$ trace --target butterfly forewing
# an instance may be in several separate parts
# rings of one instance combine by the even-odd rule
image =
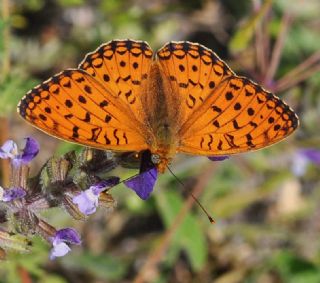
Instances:
[[[225,63],[213,52],[200,44],[187,42],[170,42],[161,48],[157,53],[157,57],[164,73],[169,79],[171,81],[172,87],[175,91],[172,95],[178,96],[180,101],[180,110],[184,115],[184,121],[188,121],[192,114],[198,110],[206,100],[215,90],[220,83],[226,78],[232,75],[233,73]]]
[[[84,70],[94,77],[107,88],[111,90],[113,95],[120,98],[123,104],[127,104],[134,115],[138,116],[141,111],[141,103],[140,99],[141,93],[141,86],[148,78],[153,52],[147,43],[142,41],[124,40],[114,40],[102,45],[95,51],[88,54],[79,66],[79,68]]]
[[[199,119],[196,119],[193,124],[186,127],[182,127],[181,136],[181,144],[178,151],[194,154],[213,155],[238,153],[262,148],[277,142],[283,139],[294,131],[298,125],[298,119],[294,112],[281,100],[271,93],[266,91],[256,84],[245,78],[234,76],[229,78],[225,86],[212,95],[212,99],[206,101],[205,105]]]
[[[93,77],[82,70],[65,70],[64,71],[41,84],[30,91],[26,95],[20,102],[18,106],[18,111],[22,117],[40,129],[52,135],[65,140],[103,149],[126,150],[135,151],[147,148],[140,131],[141,126],[134,116],[128,114],[128,107],[119,100],[120,99],[110,94],[110,92]]]

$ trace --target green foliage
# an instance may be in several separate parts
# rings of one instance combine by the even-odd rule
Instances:
[[[207,258],[207,247],[204,235],[201,231],[201,227],[197,219],[200,216],[188,213],[179,227],[175,232],[173,237],[172,246],[169,250],[171,255],[171,261],[174,262],[177,258],[181,249],[186,252],[192,266],[195,271],[201,270],[203,268]],[[160,214],[166,228],[170,229],[172,226],[176,217],[183,207],[183,201],[180,194],[177,192],[172,190],[170,191],[164,191],[160,194],[155,195]]]
[[[235,33],[230,41],[229,46],[230,50],[235,53],[242,51],[247,48],[251,41],[253,37],[255,29],[256,29],[258,24],[262,21],[265,16],[272,1],[269,0],[264,2],[263,6],[256,15],[250,17],[243,23],[241,28],[237,31]]]
[[[24,253],[20,254],[16,253],[9,253],[8,259],[1,264],[0,272],[3,276],[3,282],[9,283],[13,283],[20,282],[19,269],[23,268],[39,282],[47,282],[48,277],[48,273],[43,269],[43,264],[47,261],[48,257],[48,245],[44,241],[39,238],[33,240],[32,253]],[[56,278],[56,281],[52,282],[62,283],[67,282],[61,278],[55,276],[51,278]]]
[[[272,268],[278,272],[282,278],[284,282],[293,283],[316,283],[320,281],[320,268],[313,263],[308,260],[303,258],[300,256],[295,254],[291,251],[283,250],[274,255],[272,259],[270,264]]]
[[[72,254],[67,258],[63,259],[63,264],[69,268],[74,269],[81,269],[89,273],[93,276],[101,279],[108,280],[115,280],[119,279],[123,277],[127,269],[127,265],[125,261],[121,259],[106,253],[98,255],[94,255],[90,253],[83,252],[77,255]]]
[[[73,143],[69,143],[65,142],[62,141],[59,145],[57,149],[56,150],[56,155],[60,156],[61,155],[65,154],[73,150],[79,153],[83,147],[82,147],[79,145]]]
[[[30,244],[29,240],[25,236],[17,234],[12,234],[2,231],[0,231],[0,239],[1,247],[9,250],[12,251],[23,253],[29,252],[30,250]]]
[[[6,77],[0,85],[0,116],[3,117],[7,116],[11,113],[14,112],[17,106],[17,101],[19,101],[24,93],[25,93],[32,87],[36,84],[36,80],[26,79],[22,73],[18,73],[16,74],[12,74]]]
[[[32,10],[33,11],[39,11],[44,6],[45,2],[44,0],[29,0],[31,1],[26,1],[26,3],[25,3],[28,9]]]
[[[81,5],[84,4],[85,1],[81,0],[58,0],[58,2],[62,7],[75,6]]]
[[[303,54],[311,54],[314,52],[319,50],[318,46],[318,42],[314,39],[317,38],[318,34],[317,30],[311,29],[301,24],[295,24],[290,30],[287,38],[285,47],[284,58],[289,61],[289,56],[292,60],[293,55],[299,58],[303,57]],[[298,64],[298,60],[294,60],[297,61]]]
[[[7,27],[9,25],[8,20],[6,23],[1,17],[0,19],[0,33],[3,34],[5,29],[5,27]],[[0,62],[2,62],[3,58],[4,42],[3,37],[0,37],[0,53],[1,57]]]

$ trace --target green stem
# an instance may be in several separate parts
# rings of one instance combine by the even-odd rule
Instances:
[[[10,70],[10,28],[9,24],[10,8],[10,0],[2,0],[2,4],[1,9],[2,13],[2,17],[5,24],[2,37],[3,37],[3,60],[2,73],[0,81],[0,85],[6,79],[9,74]],[[0,166],[2,174],[2,178],[3,186],[9,186],[10,180],[9,175],[10,177],[10,170],[9,165],[7,160],[0,159]],[[0,117],[0,147],[8,138],[8,128],[9,130],[8,120],[6,117]]]

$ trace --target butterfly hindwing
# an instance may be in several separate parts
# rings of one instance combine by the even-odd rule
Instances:
[[[147,147],[142,136],[139,122],[128,111],[128,107],[118,98],[111,95],[109,91],[93,77],[82,70],[73,69],[64,71],[56,75],[28,92],[18,105],[18,111],[23,118],[45,132],[59,138],[73,142],[102,149],[107,149],[135,151],[141,150]]]

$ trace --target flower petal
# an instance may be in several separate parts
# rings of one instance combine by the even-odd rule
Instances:
[[[71,251],[71,249],[66,243],[62,242],[55,244],[51,250],[50,255],[50,259],[53,260],[57,257],[61,257],[66,255],[67,254]]]
[[[3,200],[4,190],[4,188],[0,186],[0,200]]]
[[[61,257],[65,255],[71,251],[71,248],[67,245],[69,244],[73,244],[80,245],[81,243],[80,237],[78,233],[75,229],[71,228],[65,228],[61,229],[56,232],[54,237],[50,238],[50,239],[52,243],[53,247],[50,253],[50,258],[51,260],[56,258],[57,257]]]
[[[40,148],[39,144],[36,140],[31,137],[27,137],[26,140],[26,144],[23,150],[23,152],[20,158],[21,158],[22,163],[26,164],[30,162],[38,153]]]
[[[75,229],[71,228],[65,228],[58,230],[55,235],[53,242],[67,242],[65,243],[80,245],[81,243],[80,237],[78,233]]]
[[[73,198],[73,203],[77,204],[79,209],[83,214],[88,215],[93,214],[96,210],[98,205],[98,201],[99,195],[94,194],[90,188],[87,190],[82,192],[78,195],[74,197]]]
[[[152,168],[132,178],[127,181],[123,183],[129,188],[136,192],[136,193],[141,199],[146,200],[150,195],[153,190],[155,183],[157,179],[157,170],[156,168]]]
[[[294,154],[294,155],[291,166],[291,171],[292,169],[293,174],[299,177],[303,176],[306,172],[308,165],[310,162],[306,156],[302,154],[299,151]]]
[[[320,151],[319,149],[311,148],[303,148],[296,151],[292,160],[291,170],[296,176],[300,177],[304,175],[306,173],[308,165],[311,163],[320,166]]]
[[[93,194],[98,195],[107,188],[110,187],[112,187],[118,184],[120,180],[120,178],[118,177],[110,177],[109,179],[100,181],[100,182],[94,185],[90,186],[90,188],[89,188],[92,192]]]
[[[310,161],[317,165],[320,165],[320,150],[318,149],[310,148],[306,148],[304,149],[300,149],[298,153],[302,155],[308,159]]]
[[[226,156],[223,155],[219,156],[209,156],[208,159],[210,159],[212,161],[222,161],[226,159],[229,159],[229,156]]]
[[[4,159],[11,158],[11,159],[15,157],[16,156],[18,152],[18,148],[16,143],[14,141],[10,140],[7,140],[0,149],[0,158]]]
[[[3,191],[2,201],[7,202],[13,201],[13,200],[17,199],[22,198],[26,195],[26,191],[22,188],[16,187],[18,188],[13,188],[7,189]]]

